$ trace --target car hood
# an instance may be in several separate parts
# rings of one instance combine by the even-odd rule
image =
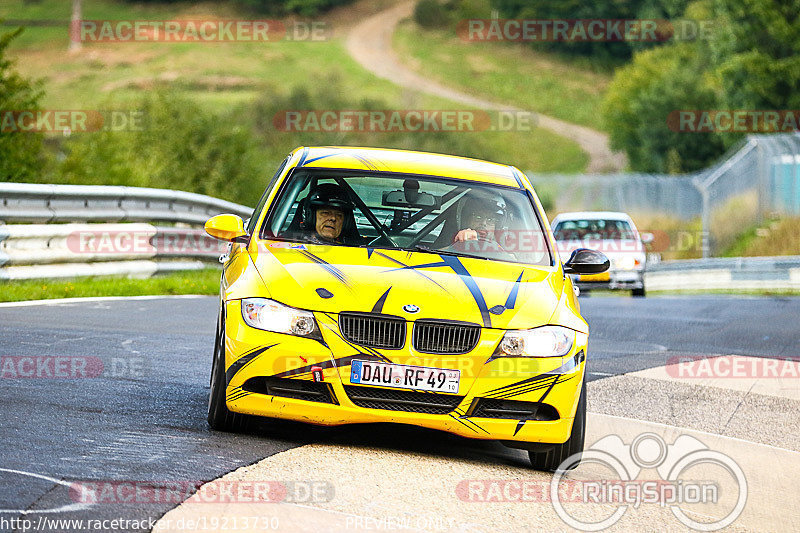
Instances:
[[[443,319],[469,322],[492,328],[521,329],[547,324],[559,304],[563,287],[563,279],[554,268],[418,252],[337,246],[301,245],[286,242],[264,241],[250,254],[266,290],[266,296],[289,306],[321,312],[337,313],[341,311],[372,312],[400,316],[407,320],[430,319]]]

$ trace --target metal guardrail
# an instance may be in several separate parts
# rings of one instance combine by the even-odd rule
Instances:
[[[247,219],[252,213],[251,208],[211,197],[182,191],[133,187],[0,183],[0,280],[78,277],[92,275],[121,275],[145,277],[161,272],[206,268],[225,252],[226,245],[209,237],[200,228],[174,227],[161,227],[141,222],[165,222],[182,226],[203,224],[209,217],[222,213],[232,213]]]
[[[200,228],[159,227],[142,223],[98,224],[69,224],[0,225],[0,280],[70,277],[107,274],[143,276],[165,271],[200,269],[216,263],[219,257],[227,251],[228,245],[207,235]]]
[[[0,183],[0,221],[28,224],[0,224],[0,280],[107,275],[147,276],[159,272],[205,268],[225,252],[226,245],[207,236],[198,228],[162,227],[139,222],[166,222],[176,224],[200,225],[215,214],[232,213],[247,219],[252,213],[251,208],[211,197],[182,191],[133,187]],[[650,263],[645,277],[648,290],[759,289],[800,289],[800,256],[753,258],[721,258]],[[85,222],[124,222],[115,224],[89,224]]]
[[[777,256],[775,257],[746,257],[685,260],[665,262],[649,265],[644,278],[648,290],[705,290],[709,289],[726,290],[800,290],[800,256]]]
[[[135,187],[16,183],[0,182],[0,222],[41,223],[90,221],[103,222],[165,222],[195,224],[203,224],[209,217],[222,213],[231,213],[246,218],[252,214],[252,208],[204,195],[174,190]]]

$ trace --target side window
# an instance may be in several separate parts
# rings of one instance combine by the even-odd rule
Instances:
[[[246,229],[247,233],[251,235],[255,228],[258,219],[266,203],[268,197],[271,191],[288,162],[289,158],[287,156],[271,179],[267,186],[251,216],[247,222]]]
[[[276,234],[285,237],[287,232],[290,232],[289,228],[292,227],[295,231],[299,230],[302,217],[302,213],[297,212],[300,206],[300,202],[304,200],[308,195],[310,191],[310,180],[305,180],[302,185],[303,188],[295,194],[287,215],[281,226],[280,230]],[[283,197],[288,200],[291,195],[290,191],[287,190],[287,194]],[[284,199],[280,200],[285,203]],[[299,181],[297,185],[301,185]]]

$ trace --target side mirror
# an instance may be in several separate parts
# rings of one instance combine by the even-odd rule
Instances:
[[[205,223],[204,228],[209,235],[220,240],[235,242],[245,242],[248,236],[245,230],[243,221],[239,216],[231,214],[221,214],[211,218]]]
[[[580,248],[573,251],[570,257],[563,265],[565,274],[591,274],[602,273],[609,269],[610,263],[609,259],[601,252],[584,248]]]
[[[640,234],[640,238],[643,244],[649,244],[653,242],[655,237],[653,233],[645,232],[647,233],[642,233]]]

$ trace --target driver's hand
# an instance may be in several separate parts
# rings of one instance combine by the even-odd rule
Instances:
[[[453,242],[463,242],[469,240],[478,240],[478,232],[470,228],[468,228],[459,231],[455,236]]]

